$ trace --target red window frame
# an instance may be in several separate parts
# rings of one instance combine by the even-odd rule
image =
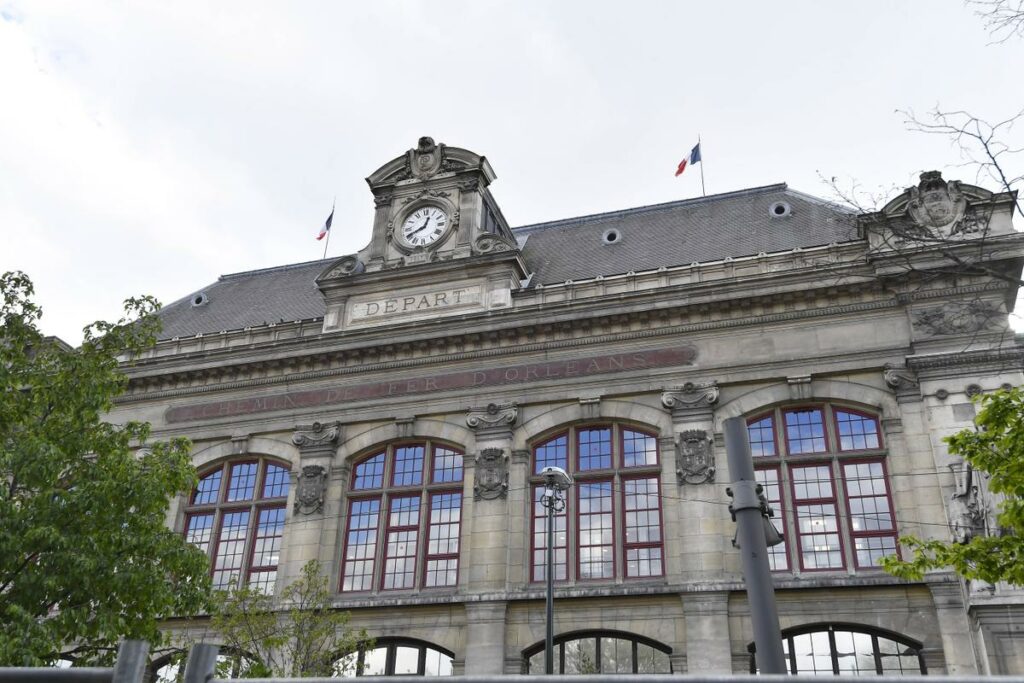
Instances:
[[[776,484],[780,497],[776,500],[768,497],[767,492],[765,495],[774,516],[770,519],[784,536],[786,536],[785,525],[788,516],[785,512],[785,484],[783,479],[780,465],[762,465],[755,468],[755,477],[758,472],[774,472],[776,476]],[[791,572],[789,553],[789,541],[785,539],[782,543],[767,548],[770,566],[772,565],[771,572]],[[780,557],[784,566],[778,567],[776,560]]]
[[[446,441],[423,438],[418,439],[404,439],[373,447],[363,456],[354,459],[348,486],[349,500],[344,526],[344,536],[338,581],[339,591],[345,593],[451,589],[452,585],[426,586],[429,561],[440,559],[456,561],[456,586],[461,574],[463,488],[465,477],[465,450]],[[347,559],[353,518],[352,512],[354,504],[369,500],[378,500],[378,523],[374,533],[375,543],[373,557],[357,560],[371,562],[371,580],[361,588],[345,588],[346,574],[351,561]],[[430,522],[431,504],[435,495],[459,493],[458,552],[439,555],[428,555],[432,526]],[[423,452],[420,468],[419,484],[395,484],[398,449],[419,447]],[[415,524],[391,526],[391,505],[396,499],[418,499],[419,513]],[[438,450],[448,451],[464,459],[458,478],[448,481],[437,481],[436,461]],[[379,456],[383,456],[383,467],[380,474],[380,485],[372,488],[355,488],[357,477],[356,468]],[[388,572],[388,560],[413,558],[412,585],[385,587],[393,573]],[[389,552],[389,538],[393,532],[408,532],[414,530],[416,534],[411,554],[393,555]]]
[[[846,568],[845,548],[843,538],[843,522],[840,513],[836,483],[831,461],[825,462],[800,462],[792,464],[789,469],[790,488],[796,536],[795,550],[798,555],[800,569],[805,572],[838,571]],[[836,566],[809,568],[805,566],[802,539],[806,536],[815,535],[810,533],[801,533],[799,509],[808,506],[829,504],[833,506],[836,529],[835,534],[838,540],[840,565]],[[829,498],[823,497],[798,499],[796,495],[796,477],[792,476],[795,469],[824,468],[828,473],[830,487],[832,494]]]
[[[604,473],[614,470],[616,465],[616,458],[615,449],[616,437],[615,430],[611,424],[587,424],[578,426],[573,430],[574,436],[574,471],[578,473]],[[601,430],[608,430],[608,444],[609,452],[608,457],[609,465],[606,467],[599,467],[583,469],[580,461],[582,456],[581,451],[580,437],[582,432],[595,431]]]
[[[544,567],[537,560],[545,551],[546,512],[537,502],[538,490],[544,488],[539,473],[542,464],[537,455],[544,447],[559,439],[565,439],[565,466],[575,478],[574,493],[567,497],[565,511],[558,516],[566,519],[565,536],[566,572],[565,579],[554,578],[557,582],[571,578],[578,582],[612,581],[620,578],[626,580],[647,580],[664,577],[666,562],[664,544],[665,525],[661,486],[662,466],[659,438],[656,431],[626,422],[595,422],[560,428],[538,438],[531,447],[532,458],[530,523],[529,570],[530,581],[536,583],[544,580]],[[626,559],[628,552],[626,543],[624,482],[633,479],[654,479],[658,485],[658,512],[661,540],[660,544],[661,552],[660,574],[648,576],[625,576],[627,569]],[[580,499],[581,487],[588,484],[610,482],[611,520],[611,576],[584,577],[581,562],[581,547],[602,547],[606,544],[586,546],[581,543],[583,534]],[[579,470],[579,431],[610,428],[612,450],[609,468]],[[627,466],[625,459],[625,431],[633,432],[655,440],[655,462]],[[629,551],[645,545],[629,544]],[[555,545],[556,552],[564,547]],[[544,465],[551,464],[549,459]]]
[[[880,450],[884,450],[885,446],[880,421],[877,416],[867,412],[843,406],[833,406],[831,411],[837,452],[847,453],[868,452]],[[855,415],[870,420],[874,422],[878,441],[878,446],[873,448],[855,449],[844,449],[842,446],[842,438],[840,433],[838,412],[843,412]]]
[[[213,502],[195,503],[199,488],[199,483],[189,495],[185,510],[183,535],[187,540],[194,520],[198,517],[212,515],[211,535],[205,551],[210,560],[209,574],[212,578],[220,571],[216,567],[218,559],[222,556],[222,545],[229,540],[222,538],[225,516],[244,511],[249,515],[240,538],[241,546],[239,566],[225,571],[237,572],[240,584],[247,584],[254,572],[276,571],[278,565],[253,567],[252,562],[257,541],[260,512],[267,509],[285,509],[290,481],[284,487],[283,496],[263,497],[268,468],[272,466],[283,468],[287,473],[292,469],[288,463],[266,456],[251,456],[222,461],[202,472],[198,480],[201,481],[220,472],[220,482]],[[251,498],[227,501],[234,467],[254,463],[256,467]],[[283,544],[283,528],[281,536]]]
[[[824,404],[807,404],[809,405],[787,406],[780,411],[780,415],[783,432],[783,443],[786,455],[792,457],[812,456],[823,455],[830,453],[830,446],[829,421],[826,415],[826,410]],[[789,426],[786,420],[786,415],[791,413],[804,412],[817,409],[821,416],[821,423],[823,434],[823,438],[824,449],[819,451],[805,451],[798,453],[792,453],[790,446]]]
[[[530,565],[531,582],[545,581],[546,560],[541,564],[535,562],[538,551],[546,553],[546,541],[542,541],[542,545],[537,545],[537,538],[546,539],[546,510],[539,501],[540,494],[545,488],[543,484],[533,484],[531,488],[531,532]],[[568,565],[569,561],[569,549],[568,504],[559,512],[555,512],[555,540],[553,544],[555,571],[555,582],[567,582],[569,575]],[[564,552],[565,560],[563,565],[565,577],[559,578],[557,569],[559,565],[557,558],[559,549]],[[557,541],[558,531],[558,521],[561,517],[564,522],[564,543],[559,545]]]
[[[617,575],[617,569],[615,545],[616,539],[615,488],[615,481],[611,478],[603,477],[599,478],[580,480],[575,483],[576,503],[575,513],[576,527],[576,579],[581,582],[613,580]],[[582,570],[582,551],[584,547],[589,548],[609,548],[611,557],[611,575],[594,577],[584,577]],[[584,516],[591,517],[602,517],[606,516],[611,527],[611,543],[588,544],[584,546],[582,542],[582,520]],[[583,486],[601,486],[608,485],[608,496],[600,496],[599,500],[609,500],[610,509],[605,511],[582,513],[581,497]]]
[[[845,459],[840,462],[844,490],[846,511],[851,539],[853,543],[852,554],[854,565],[857,569],[870,570],[881,570],[879,566],[873,564],[861,566],[856,546],[856,540],[862,538],[889,538],[893,539],[896,557],[901,557],[894,503],[886,463],[883,457],[867,458]],[[852,498],[873,498],[882,496],[851,496],[849,490],[849,480],[846,475],[845,469],[848,465],[871,464],[880,464],[882,471],[882,481],[885,487],[885,496],[889,509],[889,514],[893,529],[885,531],[855,531],[853,527],[853,516],[851,502]]]
[[[459,560],[461,550],[462,512],[462,498],[463,492],[459,490],[448,490],[446,491],[430,491],[427,496],[428,504],[425,513],[426,534],[424,540],[425,547],[424,552],[423,575],[421,583],[424,589],[443,588],[450,588],[458,585],[459,572],[461,567]],[[456,548],[455,552],[439,553],[430,554],[430,546],[435,528],[449,525],[453,525],[455,529],[455,540]],[[458,507],[446,508],[441,509],[458,510],[458,519],[454,522],[440,522],[436,523],[432,521],[433,503],[435,498],[450,495],[458,496]],[[449,583],[430,585],[427,580],[430,573],[430,562],[455,560],[455,583]]]
[[[256,514],[253,520],[253,534],[252,541],[249,545],[249,555],[247,564],[248,568],[247,572],[246,583],[250,583],[254,574],[274,572],[275,581],[280,562],[275,564],[255,565],[256,547],[260,540],[270,539],[272,544],[274,539],[278,539],[277,552],[279,556],[283,545],[284,528],[286,521],[286,506],[282,504],[257,505],[254,510]],[[260,529],[261,516],[265,512],[278,511],[282,512],[279,533],[271,535],[260,535]],[[261,493],[265,487],[260,484]],[[264,467],[264,472],[268,468]]]
[[[778,458],[782,451],[780,441],[780,436],[774,409],[749,418],[746,421],[748,431],[752,423],[757,423],[762,421],[768,419],[771,425],[773,453],[764,455],[752,456],[756,459],[765,458]]]
[[[421,532],[424,516],[423,503],[423,495],[396,495],[388,498],[388,503],[383,537],[384,545],[383,551],[380,584],[380,591],[407,590],[416,587],[418,573],[416,567],[419,559],[422,536]],[[415,501],[416,509],[414,522],[407,524],[392,524],[392,516],[394,512],[394,504],[399,501]],[[392,555],[389,550],[391,534],[407,534],[414,532],[414,539],[411,543],[412,549],[411,553]],[[412,571],[394,572],[388,572],[388,560],[407,560],[412,557]],[[411,576],[409,585],[387,587],[388,576],[407,576]]]
[[[661,492],[661,482],[657,476],[639,476],[622,477],[621,503],[620,508],[621,515],[622,547],[622,564],[623,578],[629,578],[648,579],[665,575],[664,524],[664,517]],[[628,541],[628,533],[629,527],[626,520],[627,513],[632,512],[627,507],[626,501],[627,495],[626,484],[631,481],[654,481],[657,504],[656,508],[639,508],[632,511],[639,512],[648,512],[655,510],[658,515],[658,541],[632,542]],[[653,574],[629,576],[629,550],[654,549],[659,549],[659,573]]]

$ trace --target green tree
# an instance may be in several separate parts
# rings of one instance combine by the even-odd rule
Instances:
[[[930,569],[951,568],[966,579],[978,579],[992,583],[1003,581],[1024,586],[1024,393],[1019,387],[981,395],[975,430],[964,430],[946,438],[950,453],[961,456],[975,471],[988,474],[988,491],[1005,496],[998,506],[996,520],[999,532],[988,535],[976,535],[964,543],[947,542],[906,537],[900,539],[913,551],[912,558],[903,562],[894,556],[882,560],[885,570],[901,578],[919,579]]]
[[[82,345],[75,350],[38,330],[42,310],[32,302],[33,286],[22,272],[0,275],[0,527],[0,665],[44,665],[62,657],[78,665],[108,660],[120,638],[141,638],[157,644],[163,639],[157,625],[163,617],[191,615],[206,608],[209,592],[207,557],[164,526],[170,497],[190,489],[196,482],[186,439],[148,444],[149,424],[137,422],[113,424],[104,421],[127,382],[118,361],[154,344],[159,322],[153,314],[159,305],[149,297],[125,302],[126,317],[114,323],[98,322],[86,328]]]
[[[221,636],[226,651],[241,654],[242,667],[235,667],[241,677],[327,677],[336,672],[336,662],[357,651],[358,647],[373,648],[366,631],[349,629],[350,613],[331,608],[331,596],[319,562],[313,560],[304,565],[301,575],[275,598],[247,586],[238,587],[216,593],[211,627]]]

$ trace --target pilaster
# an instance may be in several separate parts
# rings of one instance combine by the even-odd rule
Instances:
[[[466,616],[466,643],[464,676],[500,675],[504,674],[506,619],[507,602],[502,601],[469,603],[465,604]]]
[[[686,671],[687,675],[732,674],[732,660],[728,619],[728,593],[723,591],[686,594],[682,596],[685,625],[686,649]]]

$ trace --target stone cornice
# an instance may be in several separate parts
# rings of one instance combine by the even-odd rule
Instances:
[[[565,320],[430,339],[416,339],[385,345],[324,351],[309,349],[303,355],[283,358],[256,358],[244,363],[209,365],[211,358],[201,358],[207,367],[166,368],[172,361],[179,366],[183,358],[142,361],[125,368],[132,381],[128,393],[118,399],[118,404],[211,392],[319,379],[521,354],[709,331],[892,309],[919,298],[938,298],[998,289],[990,286],[970,285],[937,293],[923,292],[870,301],[792,310],[813,301],[834,301],[835,297],[809,292],[723,302],[717,307],[701,304],[654,310],[648,309],[590,319]],[[590,332],[596,327],[607,332],[578,336],[579,329]],[[759,308],[779,311],[752,315],[748,311]],[[713,317],[721,318],[692,323],[693,318]],[[152,374],[149,366],[162,372]]]
[[[909,356],[906,361],[907,367],[923,378],[938,371],[946,371],[952,368],[968,368],[975,370],[981,367],[996,369],[1009,369],[1020,370],[1024,364],[1024,347],[1014,345],[1006,347],[933,354],[918,356]]]

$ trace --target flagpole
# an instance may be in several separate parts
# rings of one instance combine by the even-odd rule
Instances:
[[[703,166],[703,151],[701,148],[700,153],[700,162],[702,189],[702,195],[706,198],[706,193],[704,179]],[[698,135],[698,148],[700,148],[701,140],[700,135]]]
[[[327,250],[329,243],[331,231],[329,229],[327,232],[325,246],[322,259],[326,259]],[[335,197],[332,201],[332,209],[331,214],[332,218],[335,209],[336,199],[336,194]]]

